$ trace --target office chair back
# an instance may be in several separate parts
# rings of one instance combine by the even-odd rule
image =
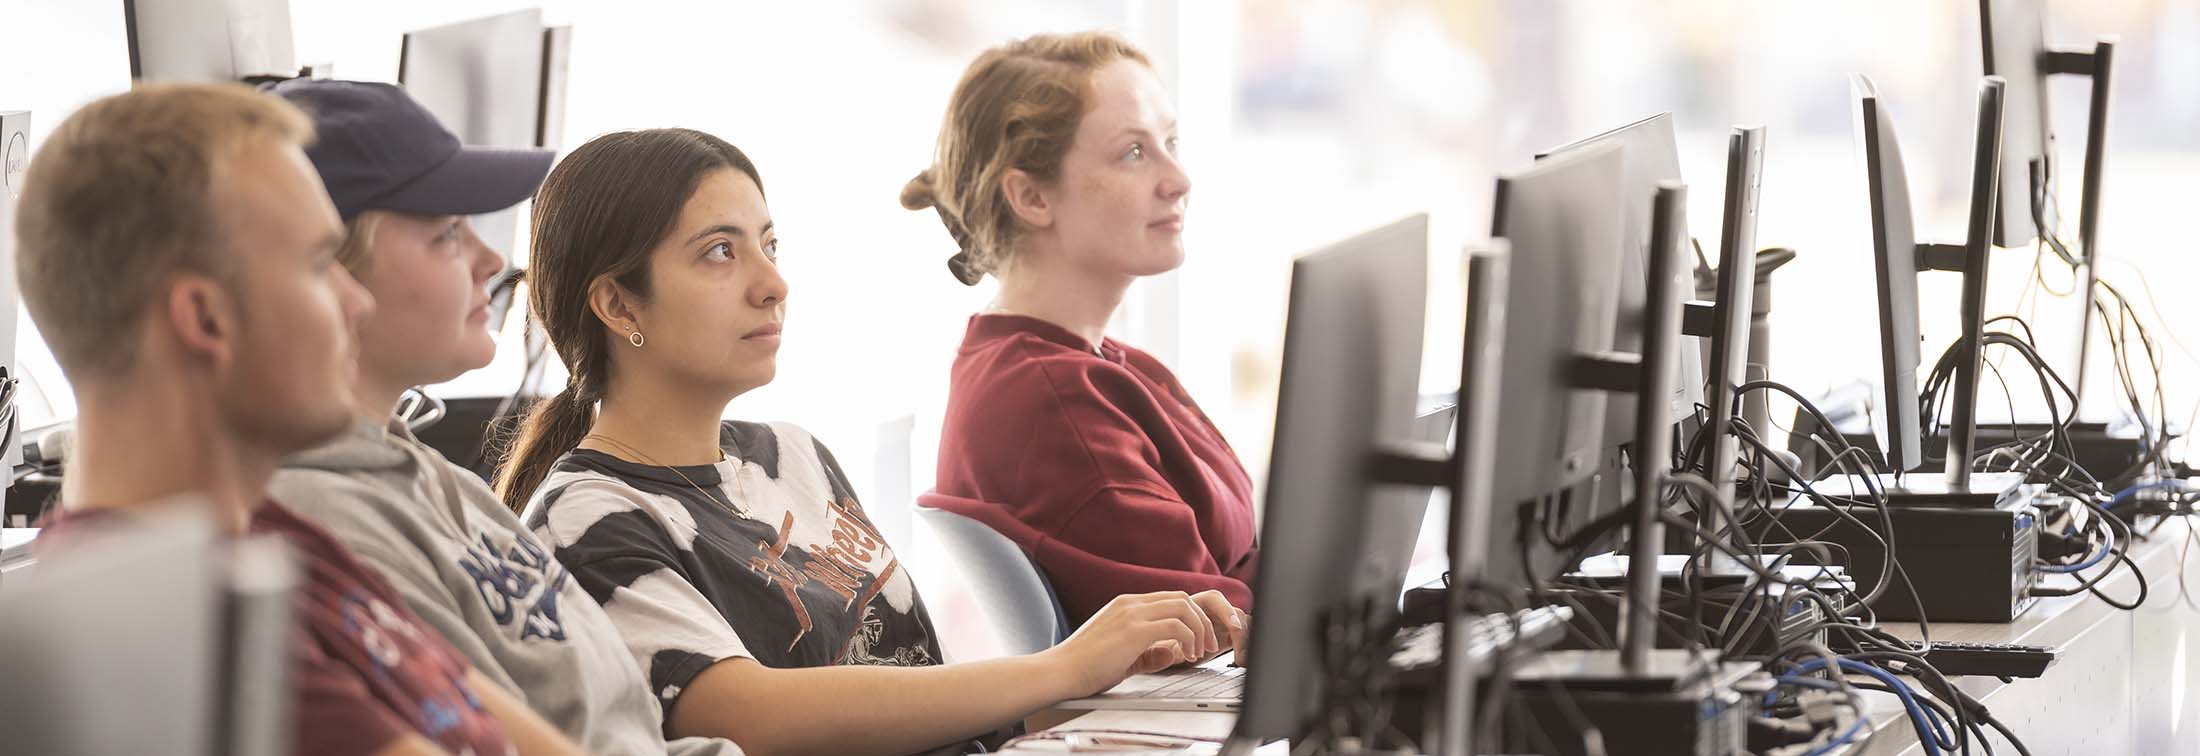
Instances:
[[[980,521],[941,509],[917,505],[917,517],[931,528],[959,567],[993,623],[1005,654],[1022,655],[1045,650],[1067,638],[1071,630],[1062,606],[1050,582],[1031,559],[1015,542]]]

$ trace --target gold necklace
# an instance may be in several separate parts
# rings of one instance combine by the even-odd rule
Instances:
[[[583,442],[593,439],[618,448],[620,452],[634,456],[644,463],[671,470],[706,499],[718,504],[730,513],[739,518],[752,519],[744,507],[737,503],[720,502],[719,497],[713,497],[708,490],[696,483],[677,467],[662,464],[634,447],[599,433],[591,433],[584,437]],[[741,481],[738,468],[733,473],[738,498],[746,500],[745,484]]]

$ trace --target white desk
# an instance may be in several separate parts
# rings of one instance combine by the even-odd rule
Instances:
[[[1042,731],[1054,733],[1105,730],[1149,733],[1218,741],[1228,736],[1235,725],[1235,714],[1225,712],[1143,711],[1108,710],[1088,712]],[[1042,741],[1007,750],[1002,753],[1017,754],[1068,753],[1063,743]],[[1270,743],[1258,750],[1259,755],[1289,753],[1287,742]],[[1157,751],[1151,753],[1213,753],[1212,749]]]
[[[31,545],[40,530],[36,528],[0,528],[0,573],[11,573],[29,566],[31,562]]]

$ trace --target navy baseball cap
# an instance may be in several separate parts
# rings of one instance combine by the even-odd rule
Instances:
[[[508,149],[465,146],[429,112],[397,86],[384,83],[329,80],[292,79],[263,87],[303,109],[315,124],[316,141],[305,149],[346,224],[368,209],[381,209],[431,215],[475,215],[506,209],[530,197],[542,183],[555,157],[545,149]]]

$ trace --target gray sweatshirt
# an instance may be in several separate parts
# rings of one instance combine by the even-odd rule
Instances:
[[[479,478],[417,441],[402,424],[360,421],[339,438],[288,460],[271,485],[273,499],[330,530],[364,561],[380,571],[419,617],[468,657],[486,676],[523,696],[530,706],[591,754],[672,754],[676,756],[730,756],[742,753],[730,741],[694,738],[665,742],[662,709],[613,624],[601,608]]]

